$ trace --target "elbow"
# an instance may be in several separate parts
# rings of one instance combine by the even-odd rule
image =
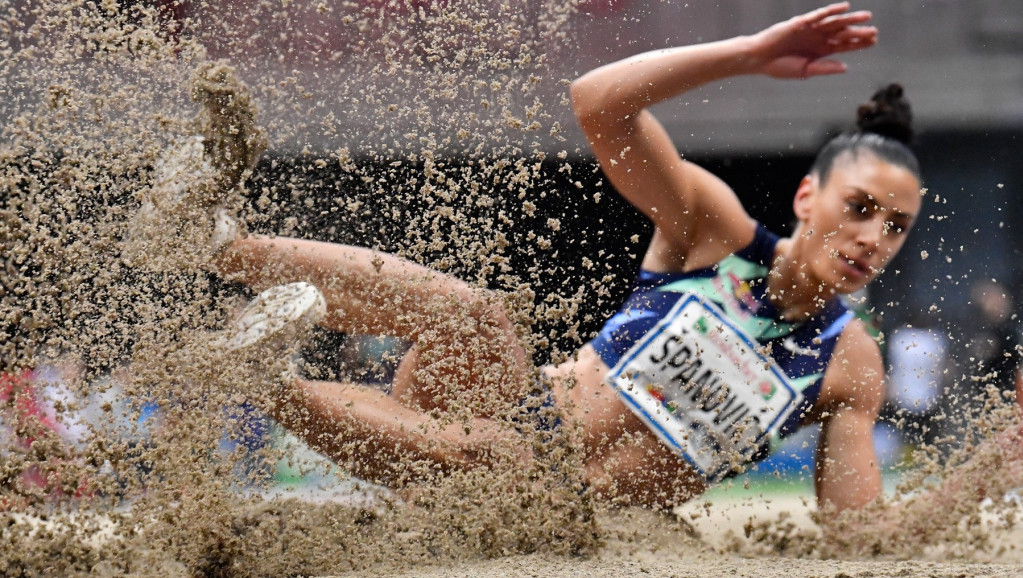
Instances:
[[[617,86],[606,73],[599,69],[583,75],[572,82],[569,88],[569,92],[574,113],[579,125],[586,134],[593,134],[611,129],[614,125],[625,122],[633,111],[624,110],[625,104],[620,97]]]
[[[595,125],[600,116],[601,107],[595,94],[597,90],[589,73],[578,78],[571,83],[569,90],[573,111],[578,123],[583,130],[587,131]]]
[[[615,80],[605,72],[598,69],[580,77],[570,84],[569,93],[573,109],[578,125],[591,141],[602,135],[604,139],[611,135],[631,131],[636,118],[642,107],[637,108],[620,92],[620,88]]]

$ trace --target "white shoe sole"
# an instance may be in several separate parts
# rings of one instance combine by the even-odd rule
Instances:
[[[165,156],[156,163],[151,188],[144,197],[134,218],[127,223],[128,228],[122,254],[133,264],[160,270],[169,270],[194,266],[196,251],[202,251],[206,238],[213,254],[229,245],[239,233],[240,227],[231,214],[221,207],[223,198],[209,198],[214,170],[205,157],[203,137],[193,136],[179,141],[167,150]]]
[[[165,156],[158,161],[155,168],[154,181],[154,190],[163,192],[169,209],[184,201],[191,188],[214,171],[205,156],[204,137],[193,135],[183,139],[172,146]]]
[[[236,351],[248,348],[256,344],[288,346],[290,342],[298,340],[326,315],[326,302],[319,290],[311,284],[304,282],[296,282],[291,284],[274,287],[262,292],[248,305],[228,328],[224,337],[218,345],[228,351]]]

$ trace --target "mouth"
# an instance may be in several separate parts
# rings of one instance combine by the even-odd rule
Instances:
[[[837,256],[844,274],[848,277],[858,280],[867,278],[875,272],[874,268],[870,266],[869,261],[865,259],[847,256],[840,253]]]

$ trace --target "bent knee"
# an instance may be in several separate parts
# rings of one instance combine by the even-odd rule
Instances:
[[[521,442],[521,437],[513,430],[491,419],[483,418],[476,418],[465,422],[451,423],[440,429],[439,436],[441,453],[435,457],[441,462],[463,468],[471,468],[492,465],[501,459],[511,457],[519,464],[526,464],[534,458]]]

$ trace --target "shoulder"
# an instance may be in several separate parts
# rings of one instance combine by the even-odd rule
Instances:
[[[825,373],[820,397],[816,405],[816,409],[825,410],[834,409],[838,407],[850,407],[873,414],[878,413],[884,396],[884,371],[882,358],[879,346],[870,334],[862,321],[855,319],[847,324],[838,339],[833,356]]]
[[[757,223],[744,209],[734,191],[720,178],[696,164],[679,159],[679,167],[673,170],[648,171],[669,182],[663,183],[647,182],[642,185],[649,191],[662,191],[656,197],[656,205],[651,206],[648,216],[656,226],[643,263],[645,269],[663,272],[689,272],[711,266],[746,246],[754,239]]]

